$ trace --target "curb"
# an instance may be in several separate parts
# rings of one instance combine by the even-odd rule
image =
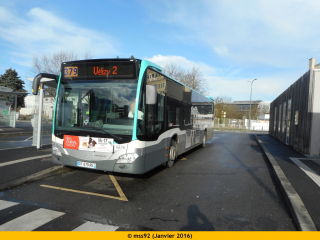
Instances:
[[[52,176],[66,172],[71,171],[72,169],[62,166],[55,166],[39,172],[19,179],[14,180],[4,184],[0,185],[0,191],[21,185],[25,183],[34,181],[42,179],[47,177]]]
[[[307,210],[303,202],[298,194],[295,190],[286,176],[279,165],[269,151],[258,137],[257,135],[254,135],[257,142],[263,151],[268,160],[271,165],[277,181],[288,205],[291,212],[300,231],[317,231],[316,227]]]

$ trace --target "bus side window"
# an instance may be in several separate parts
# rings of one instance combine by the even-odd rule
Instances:
[[[191,105],[187,104],[186,103],[183,107],[183,121],[182,121],[184,125],[184,126],[188,126],[190,125],[192,121],[191,116]]]
[[[168,104],[166,108],[167,114],[166,112],[167,118],[167,122],[166,123],[168,129],[170,126],[171,121],[170,120],[170,107]]]
[[[160,95],[160,97],[158,94],[158,101],[157,105],[147,105],[147,123],[146,121],[147,127],[147,140],[156,140],[161,133],[163,132],[164,128],[164,117],[163,119],[164,111],[164,106],[163,108],[164,101],[164,97]]]
[[[175,107],[173,106],[167,105],[168,121],[167,125],[169,129],[170,128],[174,126],[172,125],[175,125],[176,116],[175,111]]]
[[[175,122],[176,125],[180,125],[180,108],[178,107],[176,107],[176,124]]]

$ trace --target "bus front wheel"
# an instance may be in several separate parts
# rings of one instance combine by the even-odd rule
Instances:
[[[205,147],[207,139],[206,132],[205,130],[203,138],[202,143],[200,146],[201,148]]]
[[[168,168],[172,167],[176,158],[176,143],[172,138],[170,146],[169,155],[168,157],[169,159],[166,164],[167,169]]]

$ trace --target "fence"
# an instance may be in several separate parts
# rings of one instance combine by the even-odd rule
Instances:
[[[214,118],[214,125],[215,129],[224,130],[229,130],[248,131],[269,131],[269,121],[257,120],[251,120],[251,127],[249,127],[249,121],[247,118],[246,120],[240,119],[219,118],[218,118]]]

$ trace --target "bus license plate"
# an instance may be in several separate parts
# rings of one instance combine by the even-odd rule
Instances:
[[[82,167],[96,169],[96,163],[85,162],[77,161],[77,165],[78,167]]]

